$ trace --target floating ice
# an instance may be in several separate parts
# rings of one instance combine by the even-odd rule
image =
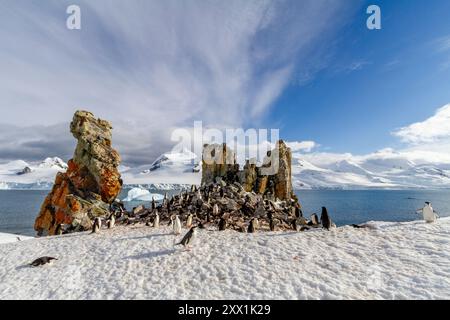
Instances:
[[[150,193],[150,191],[142,188],[134,188],[130,190],[129,191],[127,197],[123,200],[124,202],[135,201],[152,201],[153,197],[155,201],[157,201],[161,200],[165,197],[163,195],[155,193]]]

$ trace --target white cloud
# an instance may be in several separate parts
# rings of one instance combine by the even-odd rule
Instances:
[[[259,120],[265,115],[289,83],[295,70],[314,68],[306,63],[317,45],[327,43],[326,34],[335,32],[334,21],[341,19],[350,5],[326,0],[284,1],[247,0],[235,1],[160,1],[120,0],[76,1],[82,12],[82,30],[70,31],[65,28],[65,8],[73,2],[67,0],[38,2],[4,0],[0,12],[0,70],[1,122],[19,126],[51,125],[69,122],[75,109],[81,108],[90,110],[97,116],[111,121],[116,128],[113,134],[119,151],[130,150],[129,162],[141,162],[143,158],[133,159],[131,150],[144,155],[138,146],[130,148],[130,140],[147,148],[155,144],[162,153],[171,147],[169,143],[163,144],[155,140],[169,141],[161,136],[169,136],[169,130],[175,127],[193,126],[193,120],[203,120],[207,125],[240,127]],[[63,139],[71,139],[68,130]]]
[[[405,145],[399,149],[387,148],[371,153],[359,155],[355,155],[350,153],[341,153],[323,152],[317,149],[317,144],[313,142],[309,142],[315,151],[310,153],[304,153],[308,149],[295,148],[296,144],[300,146],[306,142],[289,142],[295,151],[294,158],[298,158],[303,159],[319,167],[327,167],[341,161],[348,161],[356,163],[371,163],[375,166],[382,163],[401,164],[403,165],[411,162],[417,165],[424,164],[450,164],[450,103],[437,110],[433,116],[421,122],[414,123],[408,126],[399,129],[393,132],[393,135],[399,138]]]
[[[404,142],[414,144],[418,144],[434,142],[438,142],[442,140],[450,140],[450,105],[449,103],[436,111],[435,115],[421,122],[414,123],[408,126],[402,128],[392,133]]]
[[[302,141],[298,142],[286,142],[289,148],[291,148],[291,150],[293,153],[302,151],[305,152],[311,152],[313,149],[318,147],[319,146],[316,142],[312,141]]]

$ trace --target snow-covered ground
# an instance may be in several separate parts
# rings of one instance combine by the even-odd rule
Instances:
[[[49,238],[43,238],[0,245],[0,299],[446,299],[450,297],[450,218],[444,218],[433,224],[427,224],[421,221],[402,223],[371,222],[366,230],[344,227],[329,231],[319,230],[301,233],[287,232],[244,234],[231,231],[215,232],[200,230],[192,251],[172,247],[175,240],[167,226],[157,229],[143,226],[129,227],[118,227],[112,230],[104,230],[99,234],[81,233]],[[28,267],[27,263],[41,256],[53,256],[59,259],[52,264],[36,268]]]
[[[28,240],[31,239],[35,239],[32,237],[24,236],[22,235],[18,235],[6,233],[0,233],[0,244],[15,242]]]

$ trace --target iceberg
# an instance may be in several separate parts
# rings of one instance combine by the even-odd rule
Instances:
[[[152,201],[153,198],[155,201],[159,201],[163,200],[164,196],[160,194],[154,193],[152,193],[148,190],[142,188],[136,187],[128,191],[128,193],[127,197],[123,200],[124,202],[135,201]]]
[[[0,182],[0,190],[9,190],[10,188],[8,184],[4,182]]]

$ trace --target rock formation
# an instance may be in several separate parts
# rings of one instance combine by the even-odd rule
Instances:
[[[109,212],[109,206],[115,199],[121,190],[122,182],[118,169],[120,158],[119,154],[111,146],[112,135],[111,131],[112,127],[110,123],[104,120],[96,119],[92,113],[85,111],[77,111],[74,115],[73,120],[70,125],[71,132],[77,140],[77,144],[73,158],[68,163],[68,168],[66,172],[57,174],[53,188],[42,204],[40,212],[35,222],[34,229],[41,235],[54,235],[57,227],[61,224],[67,225],[68,231],[80,231],[89,230],[92,226],[92,220],[96,217],[106,216]]]
[[[216,181],[216,178],[220,178],[226,181],[231,183],[237,179],[237,175],[239,170],[239,166],[236,162],[236,157],[233,151],[226,146],[226,144],[219,145],[215,144],[213,145],[204,145],[203,153],[202,170],[202,184],[208,183]]]
[[[291,151],[281,139],[276,145],[275,149],[269,152],[261,167],[257,167],[255,161],[247,161],[243,170],[239,170],[235,155],[225,144],[204,146],[203,159],[202,183],[201,187],[193,186],[190,191],[186,191],[174,196],[170,200],[166,195],[163,202],[157,205],[153,202],[148,209],[141,205],[130,211],[120,209],[113,209],[112,213],[117,215],[117,223],[124,225],[144,224],[148,226],[154,225],[155,221],[166,225],[176,214],[183,222],[189,220],[189,223],[204,228],[221,230],[230,229],[242,232],[247,232],[283,230],[306,230],[313,227],[318,227],[318,224],[307,221],[303,216],[300,204],[292,189],[291,180]]]
[[[290,200],[293,196],[291,165],[292,156],[291,151],[283,141],[279,140],[276,145],[274,150],[269,152],[261,167],[257,167],[254,161],[247,160],[242,172],[236,162],[236,158],[234,154],[225,144],[221,145],[206,145],[203,154],[202,181],[202,185],[207,185],[216,182],[218,177],[228,183],[239,182],[247,192],[254,191],[259,194],[263,195],[269,193],[279,200]]]

